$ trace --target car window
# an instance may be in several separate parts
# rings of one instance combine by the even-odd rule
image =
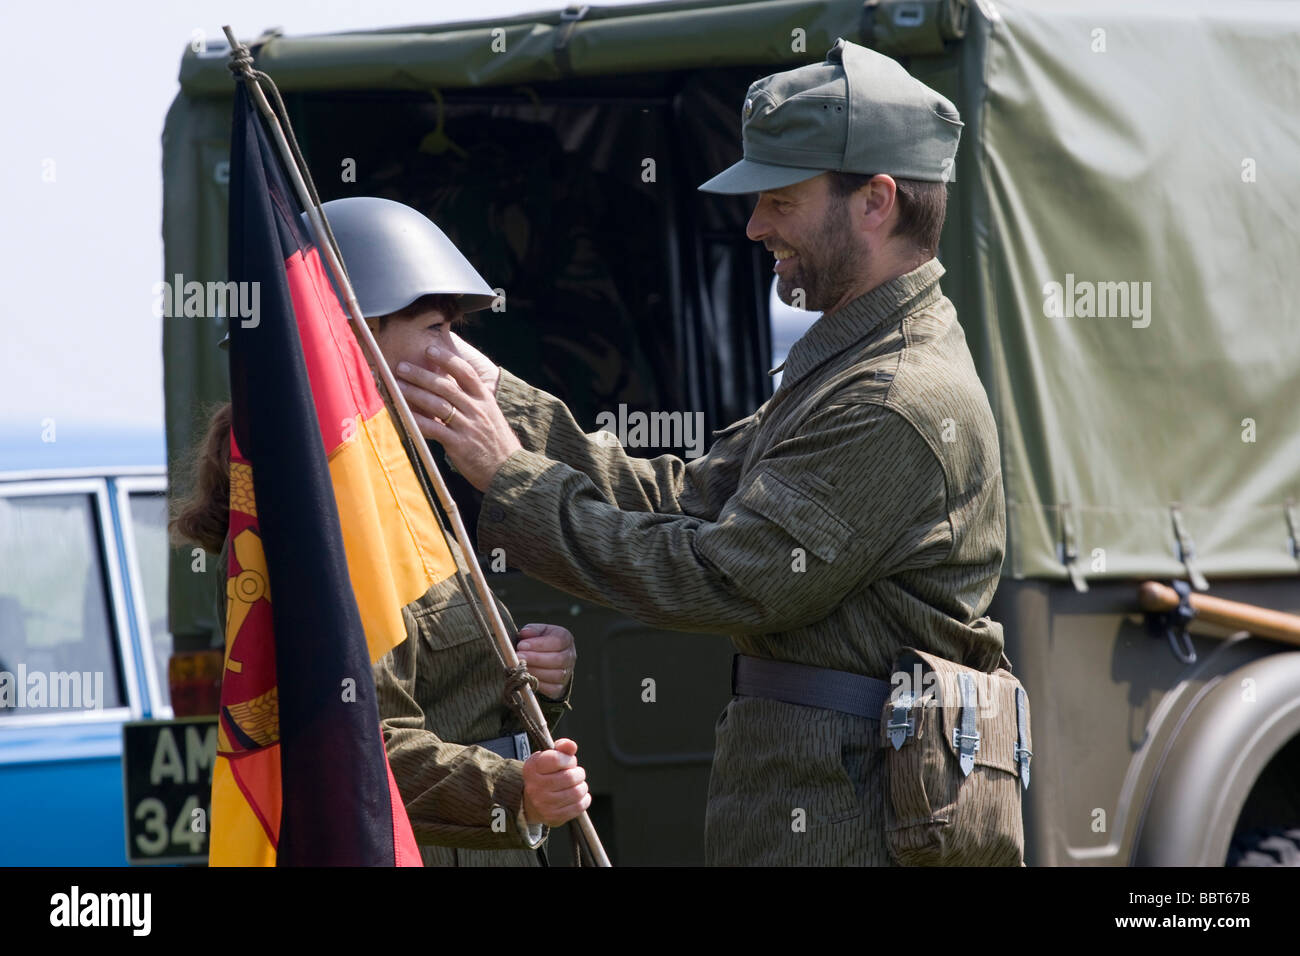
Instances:
[[[167,534],[167,505],[165,495],[160,492],[134,492],[129,495],[131,532],[133,536],[150,637],[153,647],[154,663],[162,704],[170,706],[167,668],[173,645],[167,617],[167,565],[169,552]]]
[[[94,710],[126,706],[108,604],[94,497],[85,493],[0,497],[0,719],[60,711]]]

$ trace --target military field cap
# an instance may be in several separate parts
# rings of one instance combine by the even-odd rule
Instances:
[[[742,110],[743,159],[699,187],[701,191],[728,194],[759,192],[793,185],[829,170],[867,174],[885,173],[898,178],[943,182],[953,178],[953,164],[963,123],[952,103],[916,79],[892,58],[839,38],[828,53],[825,61],[765,77],[750,85]]]

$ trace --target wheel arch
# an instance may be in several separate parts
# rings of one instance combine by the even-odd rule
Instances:
[[[1273,757],[1300,734],[1300,650],[1265,655],[1214,679],[1187,716],[1157,772],[1133,850],[1133,866],[1223,866],[1239,816],[1254,787]]]

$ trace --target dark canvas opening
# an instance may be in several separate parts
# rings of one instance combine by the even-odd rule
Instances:
[[[720,197],[698,192],[697,186],[740,157],[738,104],[760,67],[733,70],[610,78],[598,96],[565,83],[499,89],[417,93],[372,92],[301,94],[290,100],[294,123],[323,200],[368,194],[402,201],[421,210],[443,229],[492,286],[506,290],[506,309],[473,313],[463,335],[511,371],[565,400],[584,429],[595,430],[600,412],[703,412],[706,428],[715,430],[753,411],[771,392],[768,284],[757,245],[744,236],[753,197]],[[478,509],[469,488],[453,476],[456,494],[471,525]],[[344,160],[355,160],[355,182],[343,182]],[[647,457],[683,449],[633,448]]]

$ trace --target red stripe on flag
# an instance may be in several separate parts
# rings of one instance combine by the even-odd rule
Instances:
[[[385,760],[390,798],[394,812],[392,813],[393,827],[394,865],[400,867],[405,866],[422,867],[423,863],[416,840],[390,765],[385,753]]]
[[[358,414],[367,420],[383,408],[383,403],[347,318],[334,293],[317,250],[313,248],[305,255],[296,252],[285,261],[286,274],[324,446],[327,456],[355,433],[355,419]]]

